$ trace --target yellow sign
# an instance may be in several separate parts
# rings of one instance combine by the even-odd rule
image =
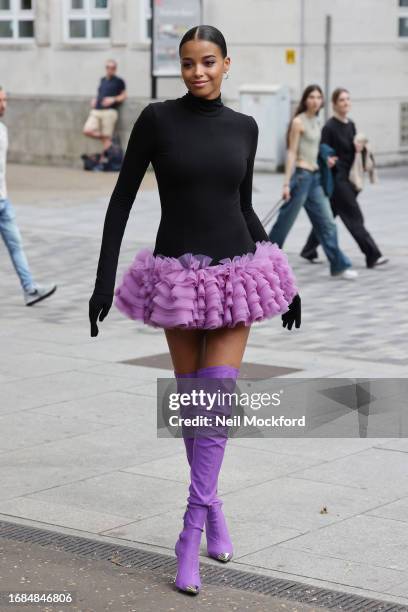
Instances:
[[[296,62],[296,53],[295,49],[286,49],[286,63],[289,64],[295,64]]]

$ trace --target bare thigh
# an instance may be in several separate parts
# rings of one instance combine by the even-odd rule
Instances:
[[[222,365],[229,365],[240,369],[251,327],[239,324],[232,328],[221,328],[213,330],[185,330],[178,328],[164,329],[175,372],[180,373],[189,373],[204,367]]]
[[[186,330],[179,328],[173,328],[171,329],[164,329],[165,334],[173,364],[174,371],[177,373],[191,373],[195,371],[199,368],[204,345],[205,330]]]
[[[229,365],[240,369],[250,330],[250,326],[244,326],[244,324],[238,324],[232,328],[221,328],[213,330],[206,330],[205,339],[200,367],[205,367],[223,365]]]

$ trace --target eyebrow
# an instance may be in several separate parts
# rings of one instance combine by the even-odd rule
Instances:
[[[213,54],[210,54],[203,56],[203,58],[213,57],[217,57]],[[182,59],[193,59],[191,58],[187,56],[188,57],[182,57]]]

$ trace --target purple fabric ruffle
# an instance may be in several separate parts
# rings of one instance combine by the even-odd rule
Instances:
[[[223,327],[232,327],[241,322],[248,325],[286,312],[298,290],[295,278],[286,255],[276,244],[269,241],[256,241],[256,252],[223,259],[217,265],[209,266],[212,258],[208,255],[185,253],[179,257],[155,256],[150,248],[144,248],[137,253],[131,265],[124,274],[121,283],[115,290],[114,305],[126,316],[152,326],[165,328],[212,329]]]

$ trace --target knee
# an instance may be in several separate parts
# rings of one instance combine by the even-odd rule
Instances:
[[[21,250],[22,248],[22,244],[21,239],[13,234],[13,235],[7,237],[7,247],[10,253],[13,254]]]
[[[336,236],[337,234],[337,227],[335,221],[326,220],[321,224],[320,228],[320,232],[325,236],[328,237]]]

